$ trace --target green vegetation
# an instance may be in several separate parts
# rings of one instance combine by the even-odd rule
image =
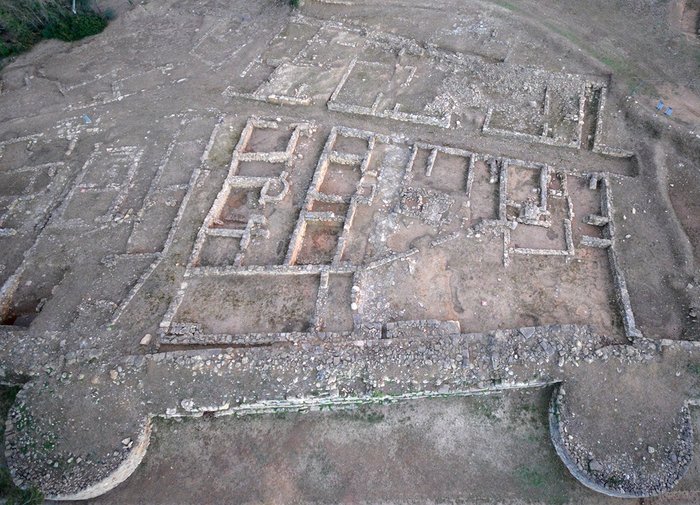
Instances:
[[[19,387],[6,387],[2,386],[4,387],[0,387],[0,419],[6,419],[11,406],[14,402],[16,396],[21,388]],[[5,423],[0,421],[0,439],[4,440]]]
[[[4,499],[6,505],[38,505],[44,502],[44,496],[36,489],[23,490],[15,486],[10,475],[9,470],[5,467],[0,467],[0,502]],[[0,387],[0,419],[6,419],[9,410],[20,388],[18,387]],[[0,422],[0,445],[4,446],[4,422]]]
[[[545,476],[541,472],[536,469],[527,467],[520,467],[517,471],[517,475],[520,481],[527,487],[540,488],[545,484]]]
[[[512,11],[516,11],[517,9],[514,5],[506,1],[498,0],[496,0],[496,4],[508,10]]]
[[[383,421],[385,416],[381,413],[380,412],[376,412],[370,411],[372,412],[367,412],[364,418],[365,421],[371,423],[377,423]]]
[[[573,44],[609,68],[616,77],[623,79],[629,84],[629,94],[641,93],[653,95],[657,93],[653,85],[640,77],[643,73],[641,69],[634,65],[630,60],[613,57],[586,43],[578,36],[569,30],[562,28],[550,22],[544,22],[544,25],[551,31],[560,35],[568,40]]]
[[[583,46],[582,40],[572,32],[559,27],[551,23],[547,22],[544,24],[552,31],[562,36],[571,42],[575,45],[579,47]]]
[[[41,492],[34,488],[23,490],[16,487],[11,478],[7,468],[0,468],[0,498],[5,499],[5,505],[39,505],[44,503],[44,498]]]
[[[375,424],[384,421],[385,417],[384,413],[377,407],[371,405],[363,404],[354,408],[350,408],[345,410],[337,411],[337,417],[350,421],[355,421],[366,422],[371,424]]]
[[[90,4],[90,0],[77,0],[76,5],[76,15],[72,11],[72,0],[0,0],[0,58],[15,55],[26,50],[43,38],[54,38],[66,41],[73,41],[99,33],[106,27],[109,15],[93,10]]]
[[[612,488],[614,489],[619,487],[620,485],[624,483],[624,479],[621,477],[617,475],[612,475],[607,478],[605,483],[607,487]]]
[[[41,31],[44,38],[53,38],[66,41],[73,41],[99,33],[106,27],[107,21],[104,17],[95,13],[84,13],[86,14],[72,15],[54,20],[50,23]]]
[[[503,398],[497,395],[486,395],[484,396],[476,396],[472,405],[473,412],[489,421],[495,421],[499,419],[497,412],[502,408]]]

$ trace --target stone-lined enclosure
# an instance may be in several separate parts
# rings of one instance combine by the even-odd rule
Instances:
[[[580,61],[574,70],[529,64],[507,41],[517,26],[493,6],[491,28],[480,13],[460,37],[410,36],[410,29],[392,31],[354,19],[353,3],[312,2],[291,14],[277,6],[236,16],[229,13],[201,28],[182,2],[167,2],[124,18],[143,16],[168,34],[168,57],[154,54],[142,61],[104,62],[100,56],[120,35],[108,32],[64,54],[65,64],[85,62],[84,80],[72,80],[48,60],[35,81],[53,88],[42,97],[40,117],[28,88],[34,77],[13,80],[23,70],[9,65],[2,78],[16,83],[0,95],[4,115],[0,133],[0,304],[3,382],[25,382],[7,421],[6,458],[18,486],[37,486],[54,500],[85,499],[102,494],[129,477],[146,453],[152,417],[211,416],[323,408],[556,385],[549,416],[556,453],[581,483],[612,496],[652,496],[670,490],[688,468],[693,448],[688,409],[699,392],[697,344],[658,330],[643,307],[640,325],[626,254],[636,247],[628,218],[638,212],[618,203],[637,193],[645,164],[611,94],[615,79]],[[175,37],[171,23],[192,31],[192,38]],[[659,225],[650,214],[640,226],[646,229]]]

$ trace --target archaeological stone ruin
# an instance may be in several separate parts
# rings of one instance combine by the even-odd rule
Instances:
[[[100,496],[127,480],[147,454],[154,424],[159,419],[237,416],[492,394],[512,389],[551,388],[548,422],[551,444],[566,468],[582,485],[611,497],[644,498],[671,492],[693,463],[693,410],[700,397],[700,272],[694,272],[693,203],[681,217],[675,194],[687,188],[666,173],[672,163],[698,170],[700,137],[681,119],[661,117],[628,90],[625,70],[608,69],[555,33],[549,46],[538,50],[540,34],[499,2],[436,2],[434,15],[408,2],[309,0],[296,9],[272,0],[231,7],[220,1],[152,0],[124,9],[103,34],[71,45],[43,44],[1,70],[0,123],[0,383],[22,385],[7,418],[4,443],[7,465],[16,486],[39,489],[50,500],[83,500]]]

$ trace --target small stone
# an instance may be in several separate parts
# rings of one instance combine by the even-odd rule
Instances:
[[[549,356],[553,355],[556,351],[556,349],[552,344],[545,340],[544,340],[540,342],[540,346],[543,351]]]
[[[117,370],[111,370],[109,373],[110,377],[112,381],[116,381],[118,377],[118,373]]]
[[[649,454],[654,454],[656,451],[654,447],[650,446],[648,446],[647,450]]]
[[[131,443],[131,438],[126,438],[121,441],[122,445],[127,446]]]
[[[593,472],[602,472],[604,469],[603,465],[597,461],[593,459],[592,458],[589,462],[589,470]]]
[[[151,343],[152,337],[153,336],[149,333],[148,333],[141,339],[140,344],[142,346],[147,346]]]
[[[533,327],[523,327],[525,328],[520,328],[519,331],[524,338],[527,339],[531,338],[534,334],[535,332],[535,328]]]

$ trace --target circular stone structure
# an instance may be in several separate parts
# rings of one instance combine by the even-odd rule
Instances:
[[[697,378],[682,352],[662,346],[660,354],[647,356],[640,361],[633,358],[635,349],[631,347],[609,348],[612,359],[592,363],[583,374],[576,374],[554,390],[549,411],[550,434],[557,453],[573,476],[589,488],[609,496],[625,498],[641,498],[659,495],[670,490],[688,470],[693,452],[693,431],[687,401],[689,391],[697,387]]]
[[[85,500],[104,494],[128,478],[143,460],[150,442],[151,422],[136,394],[134,381],[129,381],[122,372],[121,381],[112,381],[109,373],[96,373],[95,367],[84,367],[80,373],[68,374],[57,382],[34,380],[26,384],[17,396],[6,421],[5,440],[5,451],[7,463],[16,484],[21,487],[38,487],[48,500]]]

